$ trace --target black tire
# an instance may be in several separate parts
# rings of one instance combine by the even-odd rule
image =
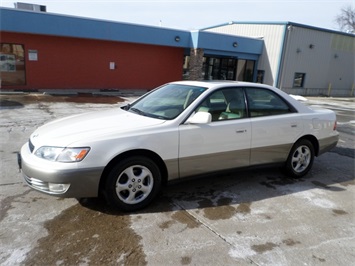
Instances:
[[[130,157],[121,161],[109,172],[105,186],[105,192],[108,203],[123,211],[134,211],[146,207],[154,198],[159,192],[161,185],[161,173],[159,168],[151,159],[141,156],[133,156],[135,157]]]
[[[290,152],[285,166],[286,174],[290,175],[290,176],[295,178],[299,178],[307,174],[312,167],[314,159],[314,148],[312,144],[309,140],[305,139],[301,139],[295,143]]]

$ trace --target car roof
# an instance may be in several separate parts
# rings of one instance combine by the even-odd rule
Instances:
[[[186,80],[184,81],[178,81],[172,82],[170,83],[176,84],[187,85],[205,87],[211,89],[213,88],[234,86],[241,87],[254,87],[267,88],[276,89],[268,85],[257,83],[247,82],[237,81],[223,80],[219,80],[207,81],[209,80],[203,81],[194,81]]]

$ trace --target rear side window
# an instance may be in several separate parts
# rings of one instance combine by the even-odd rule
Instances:
[[[292,108],[277,94],[270,90],[259,88],[246,88],[246,92],[250,117],[256,117],[265,116],[278,115],[285,114],[293,112]]]

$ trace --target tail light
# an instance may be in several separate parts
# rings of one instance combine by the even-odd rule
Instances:
[[[337,121],[334,122],[333,130],[335,131],[337,128]]]

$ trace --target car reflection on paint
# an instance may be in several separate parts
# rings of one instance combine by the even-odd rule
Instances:
[[[336,116],[334,112],[324,109],[311,109],[276,88],[261,84],[237,82],[212,82],[180,81],[166,84],[144,95],[132,103],[122,107],[104,111],[82,114],[56,120],[40,127],[31,135],[29,141],[21,148],[21,166],[26,183],[35,190],[61,197],[96,197],[103,194],[109,203],[124,211],[133,211],[147,206],[168,181],[222,170],[268,164],[279,164],[283,165],[287,175],[298,178],[305,175],[312,168],[313,159],[337,145]]]

